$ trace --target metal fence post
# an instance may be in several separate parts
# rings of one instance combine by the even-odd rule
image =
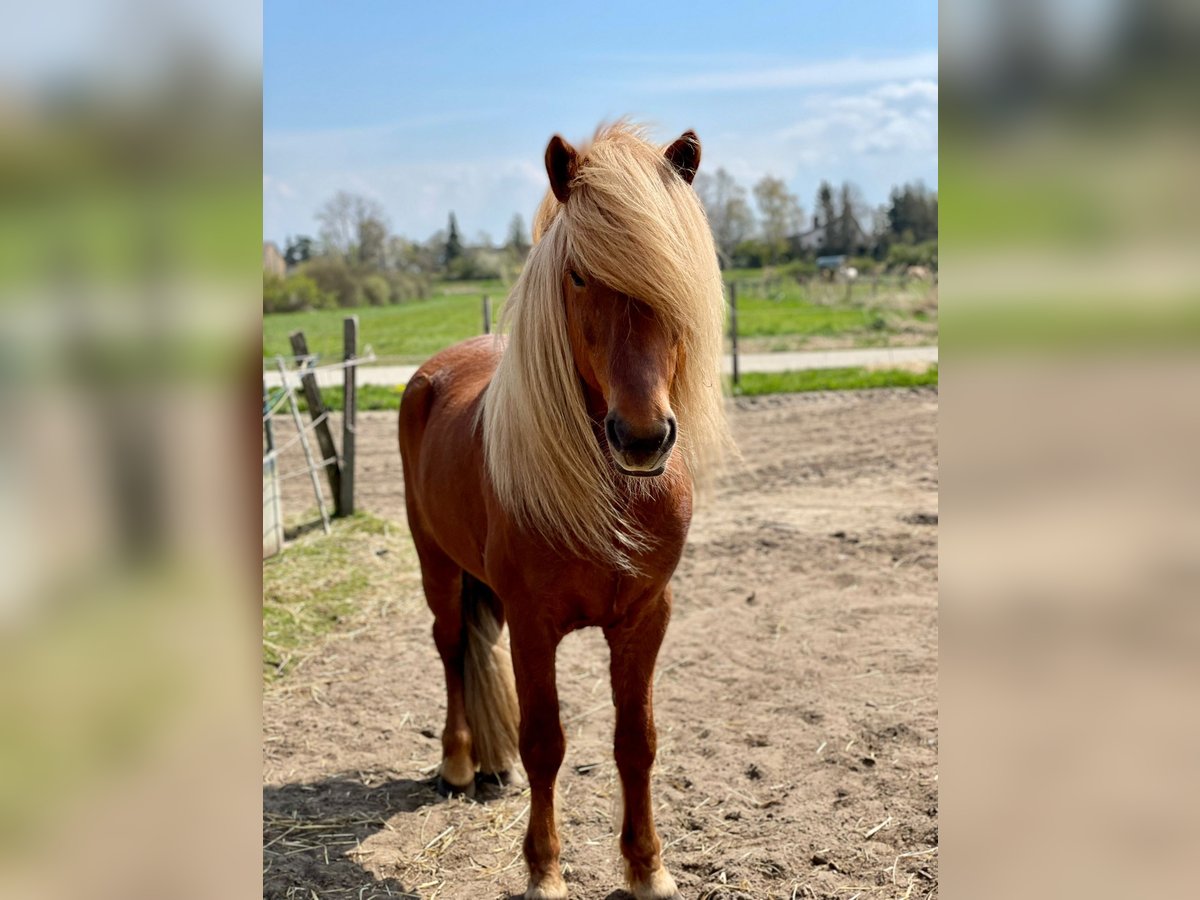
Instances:
[[[265,445],[265,452],[271,452],[275,450],[275,441],[272,417],[270,414],[270,402],[269,394],[265,378],[262,382],[263,412],[263,422]]]
[[[491,326],[492,322],[490,297],[485,294],[482,296],[483,332],[486,335],[491,333]]]

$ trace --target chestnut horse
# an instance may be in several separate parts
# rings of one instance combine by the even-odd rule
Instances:
[[[524,854],[529,869],[528,900],[566,897],[554,811],[555,781],[566,748],[556,691],[555,648],[568,632],[586,626],[601,626],[611,649],[611,682],[616,714],[614,750],[625,799],[620,844],[631,890],[639,900],[663,900],[679,895],[663,861],[652,813],[649,776],[656,752],[651,676],[672,608],[669,581],[682,552],[692,512],[693,484],[731,447],[719,386],[724,294],[711,232],[691,184],[700,159],[700,142],[690,130],[664,149],[648,142],[640,129],[623,123],[602,129],[579,151],[555,135],[544,156],[551,187],[536,216],[533,249],[504,309],[508,340],[477,337],[432,357],[407,384],[400,412],[400,434],[408,515],[449,695],[438,788],[472,794],[477,772],[503,778],[520,754],[532,794]],[[510,632],[511,660],[497,641],[505,622]]]

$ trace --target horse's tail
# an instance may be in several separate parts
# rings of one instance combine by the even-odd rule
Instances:
[[[482,772],[491,774],[509,771],[518,757],[519,710],[511,658],[508,650],[500,641],[502,626],[494,611],[496,599],[488,586],[464,572],[462,578],[462,606],[467,638],[465,665],[465,705],[474,754]]]

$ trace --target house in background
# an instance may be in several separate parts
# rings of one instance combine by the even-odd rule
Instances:
[[[793,254],[798,255],[818,252],[831,245],[825,236],[830,229],[834,235],[841,235],[843,217],[840,216],[826,224],[820,224],[817,216],[813,216],[813,226],[809,230],[792,235],[788,238]],[[854,216],[850,215],[850,233],[852,237],[851,246],[847,248],[839,248],[851,255],[858,253],[871,245],[871,238]],[[841,239],[835,236],[834,240]]]
[[[278,247],[271,241],[263,241],[263,272],[282,278],[286,277],[287,266],[285,260]]]

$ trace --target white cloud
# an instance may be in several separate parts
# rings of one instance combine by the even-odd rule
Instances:
[[[499,240],[513,212],[521,212],[528,224],[547,184],[541,162],[511,159],[474,162],[409,163],[302,169],[288,173],[287,184],[302,185],[286,197],[276,188],[282,183],[277,175],[264,176],[264,235],[279,238],[286,233],[316,233],[315,213],[320,206],[340,189],[377,199],[384,207],[393,231],[421,241],[446,225],[449,211],[454,211],[461,229],[471,240],[482,229]]]
[[[920,178],[935,187],[937,179],[937,83],[930,78],[902,79],[857,90],[807,92],[793,108],[790,116],[774,128],[750,127],[711,132],[705,143],[705,158],[710,172],[722,166],[747,188],[767,174],[783,177],[798,195],[802,205],[811,214],[813,196],[821,179],[836,183],[846,180],[859,184],[870,203],[883,203],[893,186]]]
[[[482,229],[500,238],[514,210],[530,219],[546,183],[540,160],[489,158],[486,150],[479,159],[462,157],[474,144],[459,137],[463,121],[477,125],[503,113],[498,107],[485,110],[463,109],[397,119],[378,125],[293,131],[272,130],[264,133],[264,235],[278,239],[289,233],[316,233],[315,211],[340,189],[362,194],[382,203],[395,233],[421,240],[446,224],[448,213],[453,209],[465,234],[472,239]],[[422,158],[412,159],[415,149]]]
[[[263,190],[264,198],[275,196],[286,200],[295,197],[295,191],[291,186],[284,182],[267,174],[263,174]]]
[[[914,98],[936,104],[938,99],[938,85],[936,81],[930,80],[916,80],[906,84],[894,83],[884,85],[871,92],[873,96],[887,100],[902,100]]]
[[[824,148],[826,157],[835,159],[846,154],[937,153],[937,84],[927,80],[915,80],[905,83],[890,83],[861,94],[813,97],[804,104],[808,114],[800,121],[779,131],[777,137],[783,142],[801,141],[812,147]]]
[[[935,77],[938,69],[938,57],[936,51],[881,59],[866,59],[855,57],[785,66],[735,71],[699,73],[673,78],[657,79],[644,85],[647,89],[666,91],[726,91],[792,88],[824,88],[884,81],[899,81]]]

